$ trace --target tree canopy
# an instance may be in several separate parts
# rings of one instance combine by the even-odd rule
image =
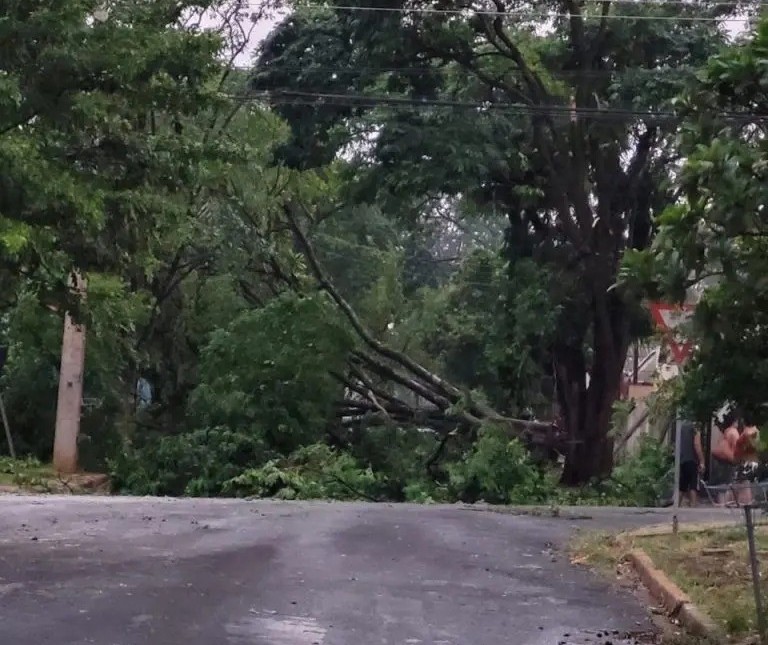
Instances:
[[[615,408],[631,343],[652,333],[642,299],[650,295],[681,299],[692,284],[707,283],[694,321],[698,348],[686,378],[690,406],[704,417],[725,398],[762,411],[764,266],[762,82],[766,28],[762,24],[735,43],[726,32],[737,9],[748,15],[755,7],[719,3],[554,2],[422,2],[330,7],[314,3],[278,4],[283,16],[260,45],[249,68],[238,68],[262,14],[272,9],[232,0],[184,2],[17,0],[0,20],[0,245],[1,327],[9,350],[2,384],[20,449],[45,459],[50,455],[62,317],[67,310],[86,323],[88,337],[81,450],[87,466],[109,468],[119,489],[148,493],[359,497],[374,500],[569,500],[556,483],[593,487],[579,493],[613,501],[652,500],[659,478],[628,497],[643,473],[664,473],[664,449],[643,447],[639,464],[613,469]],[[88,279],[87,298],[70,289],[73,271]]]
[[[577,484],[611,471],[613,449],[608,431],[630,341],[649,329],[638,299],[615,286],[624,251],[646,248],[652,239],[653,219],[673,198],[665,179],[678,158],[672,104],[686,82],[725,40],[716,18],[725,8],[707,3],[641,6],[634,3],[559,3],[534,7],[499,0],[490,11],[469,3],[401,3],[378,12],[360,4],[328,11],[310,4],[286,18],[264,45],[255,69],[254,88],[268,92],[277,110],[291,125],[292,138],[282,150],[286,162],[303,168],[326,163],[340,153],[349,156],[356,171],[345,199],[356,202],[374,200],[387,212],[414,227],[435,218],[446,205],[458,218],[493,212],[506,219],[506,230],[496,241],[513,273],[518,262],[531,260],[544,269],[543,284],[557,318],[552,333],[537,346],[540,363],[553,380],[560,420],[571,442],[563,479]],[[301,148],[308,139],[314,143],[312,152]]]

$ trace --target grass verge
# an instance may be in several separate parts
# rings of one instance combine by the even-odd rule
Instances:
[[[656,566],[663,571],[686,593],[700,610],[709,616],[735,641],[741,642],[755,633],[756,625],[754,598],[748,558],[748,550],[745,530],[743,526],[681,532],[677,535],[615,536],[595,534],[581,536],[573,545],[571,559],[573,563],[590,566],[606,574],[615,575],[626,553],[632,548],[642,548],[651,558]],[[755,529],[762,578],[768,577],[768,525],[762,524]]]

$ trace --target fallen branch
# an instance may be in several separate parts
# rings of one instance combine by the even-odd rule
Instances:
[[[440,441],[435,449],[425,462],[425,468],[428,474],[434,477],[433,469],[439,459],[442,455],[450,438],[456,435],[453,431],[445,435]]]
[[[369,353],[359,351],[352,353],[355,359],[383,378],[395,382],[436,406],[444,415],[451,408],[464,408],[455,412],[455,416],[475,426],[489,420],[505,425],[513,436],[527,436],[536,431],[552,431],[552,424],[505,417],[486,404],[473,400],[465,393],[418,363],[405,354],[386,345],[374,337],[364,324],[348,301],[343,297],[321,265],[313,248],[299,222],[302,214],[311,218],[311,214],[305,206],[297,202],[290,202],[285,205],[284,210],[290,228],[298,245],[307,260],[311,272],[321,289],[327,293],[347,319],[358,336],[369,349],[382,359],[375,358]],[[407,376],[398,370],[403,370],[413,376]],[[384,414],[390,413],[386,408]]]
[[[320,265],[313,248],[300,226],[296,217],[299,206],[294,203],[289,203],[285,209],[289,224],[309,264],[310,269],[321,288],[327,292],[347,318],[362,341],[377,353],[403,367],[431,385],[445,396],[460,397],[462,393],[459,389],[448,383],[407,356],[387,346],[379,341],[368,331],[351,306],[335,287],[330,279]],[[307,209],[302,206],[304,213],[309,215]]]
[[[447,409],[454,403],[450,399],[440,395],[431,390],[425,385],[400,373],[390,366],[383,362],[376,360],[368,354],[358,351],[353,352],[353,358],[365,364],[369,369],[385,379],[397,383],[406,388],[418,396],[432,403],[440,409]]]
[[[369,501],[378,503],[382,501],[377,498],[371,496],[353,487],[341,478],[335,475],[329,475],[330,479],[339,483],[351,492],[359,497],[360,497]]]

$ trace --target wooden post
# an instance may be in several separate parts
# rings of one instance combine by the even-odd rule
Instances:
[[[85,329],[83,325],[76,324],[69,313],[65,313],[57,405],[53,457],[53,464],[56,471],[67,474],[76,472],[78,465],[78,439],[81,415],[85,353]],[[85,283],[76,273],[73,279],[75,290],[84,295]]]

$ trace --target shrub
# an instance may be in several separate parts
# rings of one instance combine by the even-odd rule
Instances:
[[[600,481],[595,481],[588,485],[578,489],[567,489],[561,488],[556,491],[554,501],[559,504],[580,505],[599,505],[651,507],[657,505],[662,495],[667,491],[670,482],[667,476],[673,464],[670,449],[648,435],[641,441],[639,451],[616,466],[610,478]]]
[[[223,494],[225,483],[255,464],[263,464],[269,456],[258,433],[247,434],[221,427],[215,427],[177,435],[151,437],[138,446],[126,446],[122,452],[110,462],[110,473],[114,491],[142,495],[164,495],[215,496]]]
[[[449,466],[451,491],[457,497],[465,501],[474,501],[481,499],[493,504],[518,503],[532,503],[550,500],[554,496],[556,480],[552,475],[543,470],[532,461],[526,448],[517,440],[508,436],[504,429],[494,425],[486,425],[481,429],[479,438],[465,459]]]
[[[266,446],[286,456],[301,446],[317,442],[322,436],[340,392],[340,386],[331,375],[332,370],[342,371],[347,353],[351,347],[350,337],[321,296],[303,298],[290,294],[276,298],[263,308],[242,313],[226,328],[215,331],[203,352],[200,367],[200,382],[192,396],[190,412],[195,423],[210,427],[221,426],[249,432],[258,427]]]
[[[427,471],[426,463],[437,448],[440,440],[439,436],[426,432],[388,425],[369,428],[357,438],[350,450],[359,463],[369,466],[378,475],[384,496],[391,501],[435,501],[445,499],[446,489],[437,487]],[[443,451],[443,459],[449,459],[450,448]],[[438,477],[443,473],[432,473]]]
[[[616,466],[611,477],[596,487],[612,504],[630,506],[655,506],[668,483],[665,476],[673,465],[669,448],[651,436],[645,436],[641,442],[639,452]]]

